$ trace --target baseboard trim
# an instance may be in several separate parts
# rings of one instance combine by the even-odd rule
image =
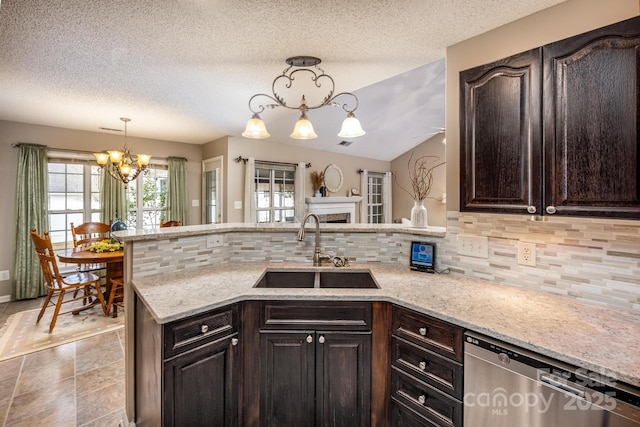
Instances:
[[[4,296],[0,296],[0,303],[4,303],[12,301],[11,300],[11,295],[2,295]]]

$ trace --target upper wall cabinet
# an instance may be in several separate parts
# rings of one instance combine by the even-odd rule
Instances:
[[[640,218],[640,17],[638,17],[551,44],[489,64],[460,72],[461,104],[461,211],[588,216],[630,218]]]

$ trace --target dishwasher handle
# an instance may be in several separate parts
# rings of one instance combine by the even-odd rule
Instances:
[[[539,380],[562,390],[566,392],[577,396],[581,398],[585,398],[585,392],[577,388],[571,386],[562,382],[556,380],[546,375],[542,375]]]

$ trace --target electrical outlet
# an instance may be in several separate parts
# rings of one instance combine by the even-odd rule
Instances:
[[[207,248],[221,247],[224,243],[224,240],[222,235],[209,235],[206,240]]]
[[[0,281],[5,281],[10,279],[10,277],[9,270],[2,270],[4,271],[0,271]]]
[[[535,243],[530,243],[518,241],[518,251],[517,256],[518,264],[522,265],[531,266],[536,266],[536,247]]]
[[[488,258],[488,237],[483,236],[458,235],[457,240],[457,252],[459,255],[463,255],[481,258]]]

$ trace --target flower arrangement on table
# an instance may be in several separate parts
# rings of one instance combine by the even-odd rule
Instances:
[[[94,243],[89,246],[89,251],[98,253],[105,252],[114,252],[123,249],[124,243],[119,242],[115,241],[115,242],[109,239],[106,239],[99,242]]]

